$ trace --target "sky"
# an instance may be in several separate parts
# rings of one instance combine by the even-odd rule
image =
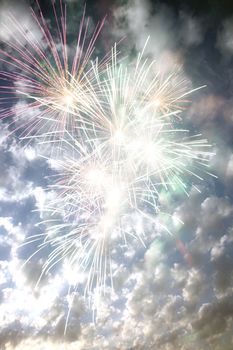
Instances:
[[[93,28],[107,13],[107,18],[101,34],[96,43],[95,55],[102,56],[116,42],[120,42],[120,55],[132,57],[143,49],[146,39],[150,37],[144,55],[158,62],[159,67],[164,70],[175,64],[182,68],[183,76],[193,87],[206,86],[190,95],[191,102],[182,114],[184,124],[194,133],[203,135],[213,146],[214,154],[210,160],[211,172],[217,177],[205,176],[203,181],[189,184],[188,195],[176,193],[164,195],[161,201],[162,209],[170,214],[171,219],[168,224],[172,234],[163,231],[159,223],[163,216],[158,213],[153,224],[147,223],[145,229],[145,246],[133,238],[126,247],[116,244],[114,254],[114,290],[108,287],[93,322],[93,313],[81,289],[72,294],[74,298],[65,335],[64,329],[69,309],[69,285],[76,280],[77,271],[62,263],[43,276],[37,289],[36,285],[48,253],[46,249],[27,261],[29,257],[35,250],[35,244],[18,247],[30,236],[43,233],[44,227],[36,225],[44,219],[44,207],[53,195],[53,190],[49,188],[54,170],[53,164],[46,159],[48,149],[35,142],[26,145],[22,142],[18,131],[12,132],[11,123],[13,117],[17,126],[18,101],[12,100],[8,106],[12,111],[12,117],[0,119],[0,350],[26,349],[45,350],[79,350],[155,350],[231,350],[233,346],[233,117],[233,7],[229,1],[196,1],[102,0],[98,1],[86,0],[86,13]],[[35,1],[8,1],[0,0],[0,44],[3,51],[13,53],[6,43],[12,43],[19,35],[7,20],[9,12],[28,28],[28,33],[32,32],[39,42],[43,38],[31,16],[29,6],[37,8]],[[75,34],[83,12],[84,1],[66,0],[68,24],[70,33],[68,47],[71,53]],[[39,3],[52,32],[55,25],[50,0],[44,0]],[[132,214],[129,224],[140,231],[142,223],[139,216]],[[0,61],[0,71],[13,71],[6,62]],[[27,49],[27,36],[23,44]]]

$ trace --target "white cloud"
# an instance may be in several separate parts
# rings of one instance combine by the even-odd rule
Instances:
[[[38,42],[42,39],[42,35],[36,23],[31,14],[28,6],[24,0],[19,2],[3,0],[0,7],[0,24],[1,22],[0,31],[0,40],[1,40],[7,43],[14,43],[18,40],[23,47],[30,39],[33,42]],[[18,26],[16,20],[20,18],[21,32],[23,28],[24,34],[21,34]]]
[[[149,1],[143,1],[135,0],[128,2],[130,3],[119,8],[114,12],[115,20],[115,26],[113,30],[114,34],[120,37],[128,35],[127,39],[128,45],[131,43],[136,46],[137,50],[141,51],[144,47],[147,39],[150,35],[150,39],[145,49],[146,54],[153,54],[153,57],[158,58],[164,51],[174,49],[176,34],[174,18],[172,11],[164,5],[159,7],[153,16],[151,12],[151,6]]]
[[[233,154],[231,154],[231,155],[228,162],[226,169],[226,175],[227,179],[232,180],[233,178]]]
[[[217,42],[217,46],[224,56],[228,56],[233,54],[233,18],[231,17],[230,17],[223,22],[221,30],[218,33]]]
[[[201,43],[203,38],[203,27],[201,23],[201,20],[193,17],[182,11],[180,13],[180,20],[181,24],[180,33],[180,37],[182,44],[188,47],[193,45],[197,45]]]
[[[15,225],[12,217],[0,217],[0,224],[7,232],[7,238],[2,238],[0,243],[6,243],[13,247],[10,261],[0,261],[1,270],[0,281],[2,288],[0,315],[3,315],[0,334],[0,345],[4,350],[47,349],[55,350],[140,349],[193,350],[210,348],[214,350],[230,349],[233,347],[219,347],[223,338],[227,337],[231,346],[233,341],[230,326],[233,314],[232,303],[232,263],[229,249],[233,240],[232,220],[233,208],[229,199],[209,195],[206,189],[201,195],[191,189],[190,198],[164,201],[174,218],[183,221],[184,225],[175,225],[176,229],[171,237],[163,236],[163,231],[156,218],[156,223],[146,223],[145,234],[146,248],[134,241],[128,250],[122,250],[117,246],[115,250],[114,270],[115,291],[112,295],[108,289],[101,303],[95,324],[91,322],[91,311],[80,296],[76,293],[68,324],[67,335],[63,335],[69,303],[65,290],[68,281],[77,280],[75,267],[72,271],[65,266],[52,274],[45,275],[37,291],[34,287],[41,272],[42,264],[46,257],[46,252],[42,257],[33,259],[20,271],[20,266],[24,262],[15,249],[16,243],[21,242],[29,229],[35,230],[34,218],[24,227]],[[177,52],[177,42],[184,41],[185,47],[198,44],[203,40],[202,24],[199,20],[185,13],[180,14],[179,24],[175,19],[174,13],[167,6],[159,6],[157,12],[153,15],[148,1],[144,2],[138,0],[130,2],[129,6],[123,7],[115,12],[116,24],[115,30],[117,35],[128,33],[129,40],[141,50],[148,34],[153,34],[145,53],[154,56],[161,55],[158,60],[159,67],[171,67],[174,62],[182,63],[182,53]],[[44,191],[41,185],[23,178],[24,171],[32,163],[37,161],[37,151],[31,146],[25,149],[13,141],[8,151],[7,157],[11,157],[12,164],[2,169],[1,180],[1,199],[6,203],[15,205],[29,197],[35,199],[35,204],[42,218],[46,201],[50,199],[53,193]],[[226,100],[220,96],[208,95],[193,106],[192,117],[200,126],[203,122],[211,127],[226,104]],[[233,179],[232,153],[222,156],[224,160],[221,172],[224,181]],[[184,238],[184,246],[193,258],[188,263],[176,247],[179,234]],[[132,215],[131,220],[136,232],[141,236],[143,223],[137,215]],[[8,147],[4,131],[1,138],[3,152]],[[5,32],[1,33],[8,41],[13,39]],[[226,112],[226,119],[231,124],[230,113]],[[56,166],[51,161],[53,170],[57,170]],[[81,276],[80,281],[84,282],[85,276]],[[25,19],[30,28],[32,24]],[[8,8],[7,2],[3,5]],[[17,14],[21,14],[22,8]]]

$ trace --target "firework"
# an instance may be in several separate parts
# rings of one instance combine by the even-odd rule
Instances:
[[[10,13],[6,29],[9,33],[12,27],[17,33],[15,38],[6,43],[11,53],[1,50],[1,60],[8,65],[12,72],[1,72],[1,77],[6,81],[6,85],[2,87],[1,93],[6,95],[1,100],[2,118],[10,117],[16,114],[19,120],[18,124],[14,121],[14,131],[20,130],[20,138],[30,140],[37,136],[44,141],[62,140],[67,130],[75,134],[76,126],[80,124],[87,114],[89,119],[94,114],[93,107],[95,99],[93,93],[93,74],[90,60],[94,50],[94,45],[104,23],[104,19],[98,24],[90,36],[88,24],[88,20],[85,20],[85,9],[82,16],[77,36],[75,49],[73,53],[69,54],[67,30],[66,8],[60,2],[60,19],[53,2],[53,8],[57,35],[53,35],[43,15],[38,2],[38,15],[31,9],[31,14],[37,26],[41,36],[40,40],[31,32],[29,36],[27,27],[20,23]],[[9,107],[16,99],[17,107],[13,109]],[[106,57],[99,64],[100,68],[106,61]]]
[[[5,79],[14,79],[16,86],[4,89],[11,94],[17,89],[17,96],[27,102],[19,107],[17,113],[23,120],[19,127],[24,130],[20,137],[31,140],[34,136],[50,146],[58,144],[63,153],[56,161],[56,178],[50,188],[55,194],[53,200],[46,204],[44,211],[45,219],[43,223],[45,227],[45,234],[29,237],[27,243],[40,242],[38,248],[26,262],[40,251],[49,246],[51,250],[42,269],[41,277],[61,261],[77,272],[77,278],[73,283],[75,291],[79,284],[79,270],[85,274],[85,295],[90,297],[95,289],[97,295],[103,295],[108,284],[113,285],[112,254],[115,245],[122,241],[125,245],[132,239],[137,239],[143,244],[143,233],[139,233],[127,224],[128,218],[135,213],[145,219],[155,221],[156,216],[160,211],[160,194],[162,190],[170,192],[178,190],[188,194],[189,187],[195,180],[199,181],[203,180],[203,174],[209,173],[208,161],[212,154],[209,143],[199,135],[191,135],[182,126],[182,112],[187,104],[187,96],[193,91],[177,67],[171,72],[163,73],[157,70],[156,62],[144,57],[144,52],[140,53],[134,63],[129,63],[127,58],[119,60],[116,45],[111,51],[111,55],[100,61],[90,62],[96,39],[102,27],[103,21],[97,27],[86,45],[88,27],[83,16],[79,28],[76,51],[72,60],[68,56],[66,26],[66,13],[61,4],[61,16],[60,23],[54,6],[54,14],[57,25],[60,48],[53,37],[41,12],[39,17],[32,13],[43,36],[42,42],[38,42],[33,36],[28,38],[26,49],[17,38],[10,46],[17,55],[4,54],[15,73],[1,73]],[[11,23],[24,37],[26,29],[11,17]],[[13,113],[6,108],[3,112],[3,117],[9,117]],[[33,116],[25,119],[25,114]]]
[[[153,222],[160,211],[160,194],[162,189],[170,192],[178,190],[188,194],[189,185],[195,179],[199,181],[203,180],[202,174],[208,173],[208,161],[212,154],[209,143],[199,135],[189,135],[188,131],[178,127],[176,119],[178,111],[172,108],[163,113],[164,108],[159,110],[149,103],[151,89],[145,97],[144,86],[148,72],[145,67],[144,61],[136,62],[135,66],[118,62],[115,48],[111,60],[107,65],[104,76],[98,73],[98,65],[94,69],[95,75],[96,97],[98,112],[95,119],[90,118],[91,123],[83,123],[78,139],[67,132],[69,139],[64,141],[63,146],[69,149],[63,159],[55,161],[58,172],[56,181],[51,187],[57,195],[46,207],[44,212],[52,218],[44,222],[48,227],[44,240],[39,247],[39,251],[49,244],[52,250],[43,268],[42,274],[46,273],[60,261],[66,261],[74,269],[77,265],[80,270],[86,273],[85,295],[90,295],[95,289],[99,295],[104,293],[107,281],[112,284],[111,252],[117,242],[127,243],[131,239],[138,239],[143,245],[143,234],[136,233],[125,224],[126,218],[135,213]],[[157,87],[158,74],[154,80]],[[76,288],[79,282],[77,277]]]

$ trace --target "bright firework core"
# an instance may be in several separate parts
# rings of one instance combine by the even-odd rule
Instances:
[[[62,101],[65,106],[67,106],[67,108],[72,108],[73,105],[75,105],[74,99],[71,92],[65,90],[63,94],[62,95]]]
[[[96,195],[98,193],[103,196],[104,202],[103,207],[108,217],[111,216],[115,217],[121,205],[122,191],[120,185],[114,184],[114,180],[112,174],[106,174],[104,170],[103,170],[97,168],[88,170],[86,178],[90,187],[91,191],[96,191]]]

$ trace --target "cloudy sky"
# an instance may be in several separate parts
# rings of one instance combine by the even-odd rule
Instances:
[[[96,53],[101,56],[103,51],[120,40],[123,55],[143,50],[146,39],[151,36],[144,54],[157,61],[162,68],[177,63],[182,66],[185,76],[194,87],[207,86],[192,95],[192,102],[183,114],[184,122],[194,133],[202,133],[213,146],[215,153],[211,160],[211,171],[219,178],[207,177],[198,184],[199,192],[193,186],[189,186],[189,196],[175,194],[164,196],[163,209],[172,215],[172,236],[163,231],[159,225],[148,225],[145,229],[145,247],[133,239],[127,248],[115,247],[114,293],[108,288],[94,323],[91,309],[80,291],[75,294],[66,334],[64,328],[69,308],[68,287],[76,277],[64,263],[43,277],[39,287],[35,289],[47,251],[33,258],[22,268],[23,264],[35,249],[35,245],[17,248],[29,236],[42,233],[43,228],[36,226],[43,218],[43,208],[51,193],[46,189],[52,172],[51,164],[39,155],[47,152],[34,143],[29,146],[22,145],[17,132],[11,133],[10,121],[6,118],[0,121],[0,270],[0,350],[24,349],[47,350],[79,349],[86,350],[112,349],[119,350],[141,349],[172,350],[231,350],[233,346],[233,139],[233,10],[229,1],[198,1],[100,0],[86,0],[86,11],[92,27],[107,13],[106,24],[96,46]],[[10,49],[5,45],[18,35],[6,20],[9,11],[40,39],[41,35],[30,14],[29,6],[36,8],[35,1],[8,1],[0,0],[0,32],[1,48],[6,51]],[[80,0],[66,0],[70,31],[80,21],[84,3]],[[54,23],[50,0],[44,0],[39,3],[52,31]],[[11,70],[5,62],[0,62],[0,71]],[[133,216],[132,224],[140,226],[139,218]],[[10,108],[18,114],[13,101]]]

